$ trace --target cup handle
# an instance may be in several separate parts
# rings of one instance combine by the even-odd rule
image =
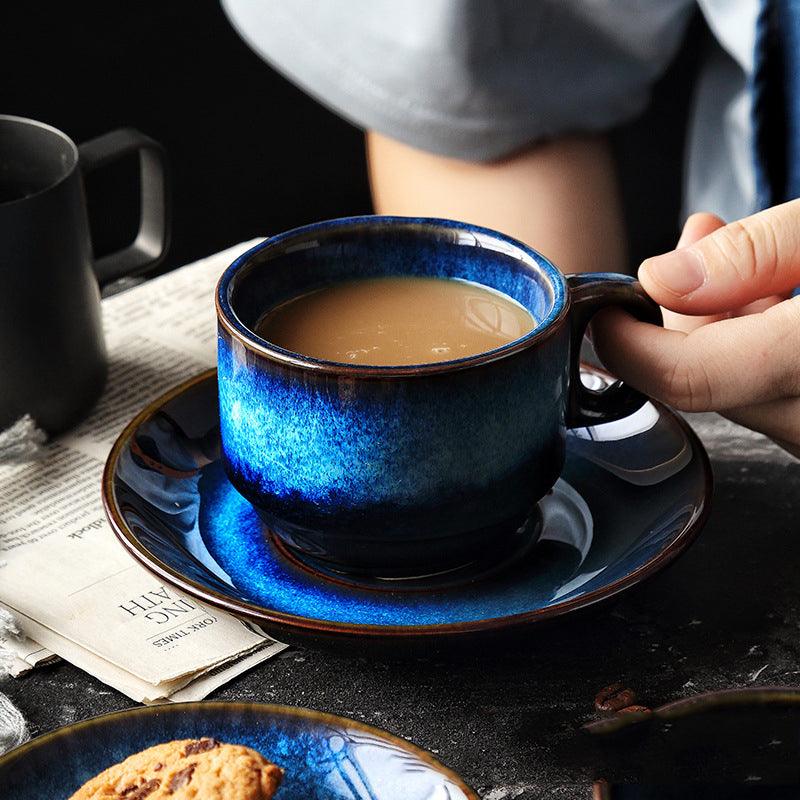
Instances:
[[[580,374],[580,348],[587,327],[593,315],[602,308],[610,306],[619,306],[640,320],[659,326],[663,324],[660,308],[645,292],[637,280],[627,275],[607,273],[566,275],[571,295],[571,329],[570,386],[566,412],[566,425],[570,428],[591,426],[623,418],[638,410],[649,398],[619,380],[600,390],[589,389],[583,384]]]
[[[166,156],[163,148],[158,142],[135,130],[127,128],[112,131],[79,145],[80,161],[84,175],[106,165],[125,155],[139,151],[140,189],[140,216],[138,234],[131,245],[97,259],[94,264],[94,271],[98,281],[102,285],[118,278],[136,273],[158,264],[164,257],[168,248],[171,229],[171,211]]]

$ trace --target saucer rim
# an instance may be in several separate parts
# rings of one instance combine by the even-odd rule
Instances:
[[[167,403],[203,383],[216,378],[217,370],[213,366],[176,385],[143,408],[123,429],[109,452],[103,471],[101,493],[106,516],[116,537],[134,559],[150,572],[193,597],[223,611],[248,620],[268,630],[303,634],[343,636],[377,640],[464,636],[503,631],[548,621],[607,602],[622,592],[639,584],[673,563],[697,537],[709,515],[713,488],[713,475],[708,455],[698,436],[683,418],[659,401],[648,398],[661,415],[672,416],[689,440],[694,455],[698,457],[703,481],[702,496],[690,519],[673,541],[644,564],[614,581],[587,593],[540,608],[482,620],[416,625],[385,625],[318,619],[270,609],[247,600],[231,598],[182,574],[152,554],[128,527],[119,511],[114,484],[117,463],[121,452],[134,432]],[[604,370],[582,363],[581,368],[604,374]]]

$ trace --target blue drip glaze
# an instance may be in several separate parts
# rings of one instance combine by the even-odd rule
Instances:
[[[563,368],[550,366],[537,357],[538,365],[497,376],[493,370],[487,378],[473,383],[471,393],[460,392],[458,375],[443,383],[441,391],[418,380],[399,392],[377,382],[355,394],[348,394],[348,381],[322,378],[313,383],[293,372],[269,374],[253,364],[246,371],[234,362],[236,349],[220,339],[219,358],[221,432],[230,469],[258,492],[281,498],[299,496],[311,502],[351,506],[390,503],[401,506],[437,502],[442,495],[486,490],[532,459],[553,436],[563,438],[563,414],[542,418],[538,412],[541,394],[549,386],[550,401],[556,408],[563,407]],[[448,447],[435,447],[445,441]]]

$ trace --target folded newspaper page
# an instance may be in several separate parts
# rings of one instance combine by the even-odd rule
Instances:
[[[140,702],[198,699],[240,672],[273,655],[285,647],[232,616],[208,607],[167,585],[136,563],[117,540],[104,514],[100,485],[106,458],[118,434],[140,410],[164,392],[215,363],[216,329],[213,295],[216,282],[227,265],[256,241],[238,246],[139,285],[102,301],[110,368],[107,386],[92,414],[76,428],[46,444],[38,458],[22,464],[0,464],[0,604],[13,614],[27,641],[14,644],[19,670],[55,653]]]

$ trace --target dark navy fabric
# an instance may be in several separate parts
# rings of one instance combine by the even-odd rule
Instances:
[[[779,41],[783,44],[782,53],[785,122],[786,126],[785,187],[783,199],[788,200],[800,197],[800,0],[774,0],[776,8],[775,24]]]
[[[756,30],[753,86],[753,125],[757,192],[760,207],[764,208],[800,196],[800,0],[762,0]]]

